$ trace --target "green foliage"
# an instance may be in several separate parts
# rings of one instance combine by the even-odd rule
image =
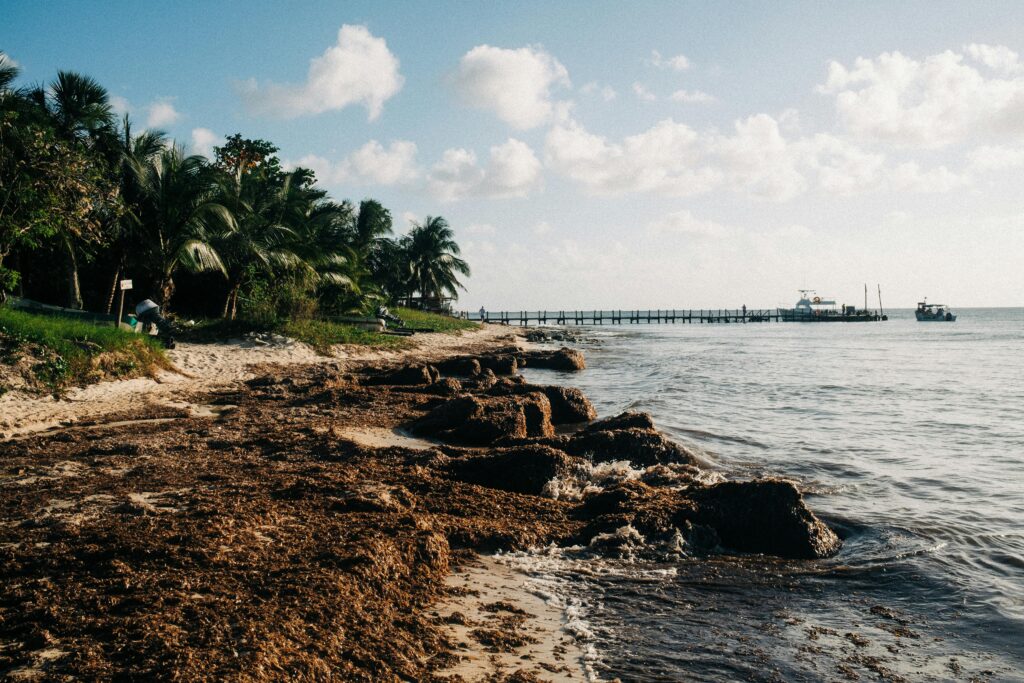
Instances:
[[[140,376],[154,373],[157,369],[171,367],[157,341],[150,338],[111,327],[100,327],[91,323],[58,317],[35,315],[0,307],[0,345],[4,350],[0,363],[13,364],[26,353],[37,360],[30,367],[35,380],[50,391],[58,393],[71,385],[80,385],[107,378]]]
[[[418,310],[406,308],[398,308],[395,312],[402,320],[407,328],[428,329],[434,332],[455,334],[465,331],[477,330],[481,327],[478,323],[449,316]]]
[[[132,278],[137,283],[133,298],[155,298],[168,310],[177,289],[176,278],[210,272],[199,295],[215,301],[174,301],[173,307],[207,314],[218,309],[229,319],[241,314],[264,326],[328,315],[368,314],[380,303],[393,303],[417,294],[427,306],[436,306],[463,287],[457,277],[470,273],[445,219],[429,216],[406,236],[392,237],[392,214],[378,201],[366,198],[358,205],[330,200],[309,169],[283,170],[274,143],[233,134],[214,150],[214,160],[187,154],[158,130],[133,135],[130,119],[114,120],[105,88],[88,76],[62,71],[46,87],[15,88],[18,69],[0,52],[0,295],[18,286],[18,275],[4,259],[13,254],[29,276],[22,279],[30,298],[33,287],[65,274],[68,306],[82,307],[83,290],[95,300],[99,289],[110,307],[119,278]],[[92,281],[79,288],[79,263]],[[58,265],[46,261],[45,274],[36,264],[57,257]]]
[[[306,343],[321,353],[329,355],[333,344],[351,344],[376,348],[400,349],[411,346],[411,342],[405,337],[385,335],[374,331],[363,330],[355,326],[320,320],[294,320],[284,323],[279,329],[280,333]]]

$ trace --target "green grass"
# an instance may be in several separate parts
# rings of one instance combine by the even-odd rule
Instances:
[[[330,354],[331,346],[338,344],[352,344],[379,348],[400,349],[412,346],[408,338],[381,334],[375,331],[364,330],[351,325],[316,320],[287,321],[275,331],[308,344],[320,353]]]
[[[242,320],[231,321],[220,319],[201,320],[193,327],[184,329],[180,338],[185,341],[204,342],[212,342],[241,337],[250,332],[272,332],[296,339],[309,345],[321,354],[330,355],[331,346],[339,344],[351,344],[376,348],[402,349],[411,345],[407,338],[381,334],[377,332],[364,330],[352,325],[318,320],[306,320],[288,321],[272,324],[260,324]]]
[[[428,329],[434,332],[454,334],[459,332],[479,329],[480,324],[454,317],[405,308],[397,308],[396,313],[403,321],[407,327],[421,329]]]
[[[157,369],[171,367],[158,342],[146,336],[76,320],[32,314],[0,307],[0,364],[13,365],[20,363],[29,385],[59,393],[69,386],[87,384],[106,379],[153,375]]]

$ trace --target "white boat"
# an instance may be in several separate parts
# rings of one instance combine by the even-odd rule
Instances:
[[[926,300],[919,303],[915,312],[915,316],[918,321],[937,321],[952,322],[956,321],[957,317],[949,308],[946,304],[928,304]]]

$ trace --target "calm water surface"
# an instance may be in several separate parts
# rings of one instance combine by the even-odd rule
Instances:
[[[588,370],[572,377],[526,369],[531,382],[563,382],[583,388],[603,416],[629,409],[649,412],[663,431],[696,450],[709,466],[737,479],[778,474],[800,482],[810,505],[845,538],[839,556],[819,562],[783,562],[757,558],[698,559],[675,555],[605,559],[555,550],[508,558],[532,572],[538,587],[567,601],[573,624],[590,644],[592,677],[627,681],[1024,680],[1024,309],[964,309],[956,323],[916,323],[910,311],[896,311],[889,322],[865,324],[642,325],[587,328]]]

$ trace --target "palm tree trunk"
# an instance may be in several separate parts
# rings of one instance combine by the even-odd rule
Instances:
[[[77,258],[74,245],[70,239],[64,239],[67,274],[67,307],[80,310],[83,308],[83,303],[80,286]]]
[[[174,292],[175,286],[172,275],[166,272],[161,279],[160,286],[161,305],[164,312],[166,312],[169,308],[169,303]]]
[[[232,298],[231,313],[230,318],[233,322],[236,316],[238,297],[239,293],[240,285],[235,287],[233,293]]]
[[[111,314],[114,301],[115,301],[118,284],[121,272],[121,265],[119,264],[115,272],[106,309],[106,314],[109,315]]]

